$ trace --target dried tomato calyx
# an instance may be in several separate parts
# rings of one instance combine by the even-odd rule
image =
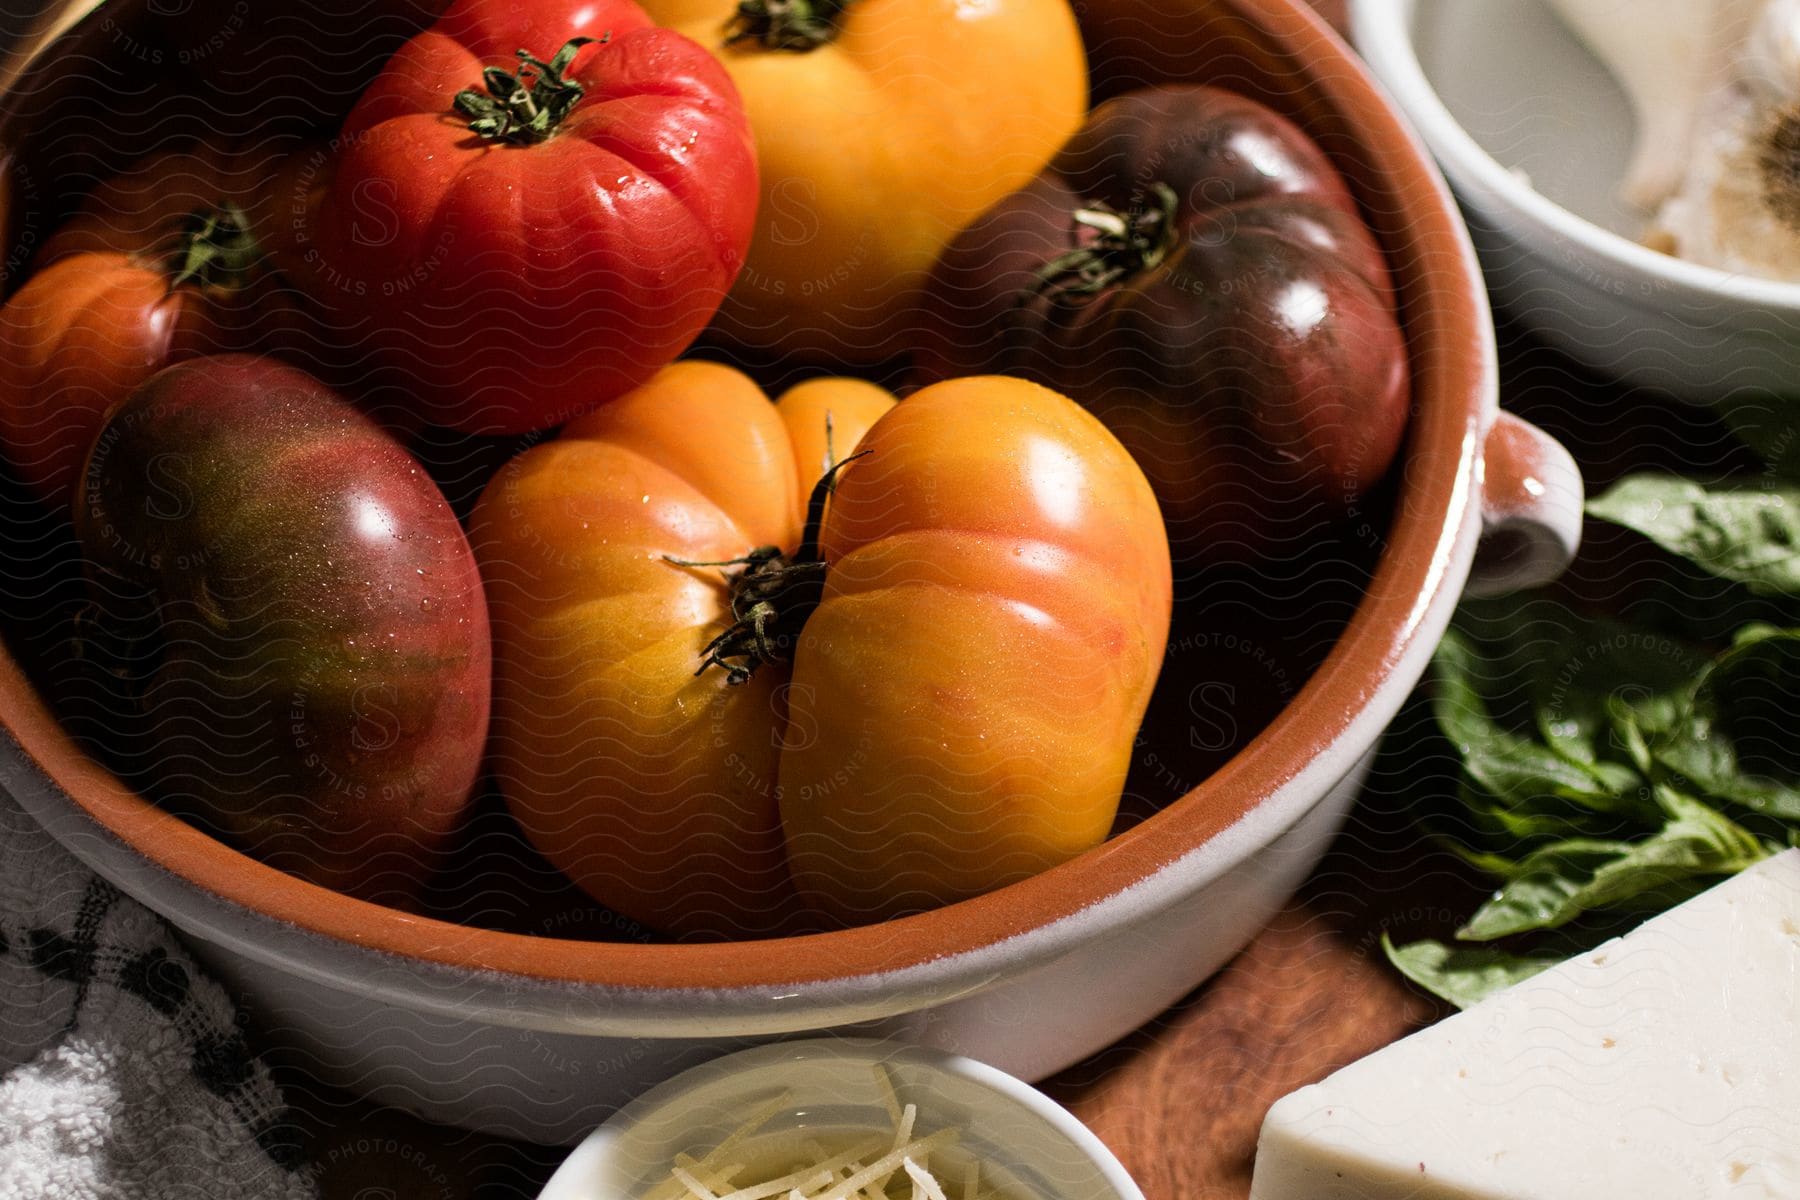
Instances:
[[[238,205],[226,202],[214,208],[197,211],[186,218],[176,246],[167,263],[170,290],[188,283],[203,288],[237,287],[242,285],[261,259],[261,250],[251,233],[249,218]]]
[[[720,562],[696,562],[670,558],[666,560],[682,567],[737,566],[743,568],[728,577],[732,624],[704,647],[696,676],[715,666],[726,671],[729,685],[744,684],[762,664],[792,661],[801,630],[822,599],[827,570],[819,548],[819,533],[825,508],[840,471],[865,451],[833,464],[815,485],[810,497],[800,548],[790,556],[774,546],[757,547],[744,557]]]
[[[1042,266],[1020,296],[1021,304],[1043,294],[1054,300],[1077,301],[1098,294],[1122,280],[1161,264],[1176,245],[1178,230],[1175,219],[1178,197],[1170,186],[1159,181],[1150,186],[1144,199],[1122,213],[1101,200],[1085,205],[1071,213],[1071,239],[1075,247]]]
[[[735,13],[726,27],[725,46],[753,40],[766,49],[805,53],[835,39],[839,32],[838,22],[852,0],[740,0]]]
[[[515,51],[520,64],[515,74],[496,67],[483,68],[482,78],[487,94],[472,88],[459,92],[454,99],[455,110],[469,118],[469,129],[483,139],[527,145],[547,140],[584,96],[584,85],[564,76],[582,47],[610,40],[610,32],[599,38],[575,37],[566,42],[548,62],[523,49]]]

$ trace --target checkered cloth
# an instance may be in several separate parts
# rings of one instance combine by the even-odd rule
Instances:
[[[304,1200],[315,1193],[297,1135],[266,1072],[245,1043],[233,1007],[219,986],[202,976],[162,921],[81,866],[0,792],[0,1200]]]

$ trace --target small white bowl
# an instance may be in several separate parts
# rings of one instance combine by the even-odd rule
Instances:
[[[1352,0],[1351,21],[1355,45],[1430,147],[1462,204],[1491,289],[1499,304],[1569,355],[1613,377],[1699,401],[1720,400],[1741,389],[1800,394],[1800,285],[1735,274],[1683,261],[1647,248],[1634,240],[1644,219],[1615,196],[1635,136],[1635,121],[1623,90],[1542,0]]]
[[[874,1040],[824,1038],[766,1045],[718,1058],[657,1086],[626,1106],[580,1144],[549,1181],[539,1200],[635,1200],[667,1177],[678,1153],[699,1158],[743,1127],[763,1107],[777,1109],[758,1133],[888,1131],[892,1122],[878,1071],[884,1071],[901,1103],[917,1105],[917,1134],[955,1128],[958,1156],[980,1161],[981,1177],[1004,1193],[1044,1200],[1143,1200],[1142,1193],[1106,1146],[1073,1115],[1032,1087],[1003,1072],[966,1057]],[[949,1196],[962,1195],[962,1177],[953,1173],[942,1181]]]

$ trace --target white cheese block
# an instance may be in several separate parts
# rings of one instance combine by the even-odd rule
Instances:
[[[1636,931],[1494,996],[1278,1101],[1262,1124],[1251,1200],[1607,1200],[1800,1199],[1800,850],[1790,850],[1647,922]]]

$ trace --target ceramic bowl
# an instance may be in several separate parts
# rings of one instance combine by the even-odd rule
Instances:
[[[135,795],[71,740],[21,669],[17,629],[0,659],[0,784],[85,862],[181,928],[197,954],[244,997],[262,1044],[287,1049],[313,1077],[443,1121],[544,1142],[578,1139],[619,1104],[686,1066],[759,1041],[816,1031],[861,1032],[965,1054],[1033,1081],[1091,1054],[1159,1012],[1217,969],[1268,920],[1315,864],[1355,796],[1380,734],[1420,676],[1465,586],[1489,591],[1547,580],[1569,560],[1579,533],[1581,483],[1566,453],[1534,428],[1497,412],[1495,351],[1485,295],[1467,235],[1429,158],[1343,43],[1298,0],[1092,0],[1081,6],[1099,92],[1161,80],[1205,80],[1259,97],[1301,122],[1340,165],[1391,260],[1408,337],[1416,402],[1407,444],[1386,495],[1360,528],[1369,574],[1345,591],[1332,633],[1265,725],[1199,773],[1100,847],[1028,881],[934,912],[841,932],[750,943],[671,945],[589,939],[592,927],[553,922],[520,931],[433,919],[355,901],[257,864]],[[161,112],[154,89],[185,77],[170,68],[156,22],[208,11],[245,39],[277,25],[307,53],[261,61],[306,61],[310,77],[335,66],[333,45],[366,45],[371,15],[329,24],[320,5],[380,14],[351,0],[307,0],[259,9],[237,0],[186,0],[178,6],[111,0],[38,54],[0,106],[14,216],[118,152],[141,113]],[[1161,690],[1173,720],[1145,742],[1136,770],[1162,784],[1168,761],[1213,737],[1196,719],[1235,715],[1197,664],[1216,649],[1262,665],[1278,650],[1227,630],[1202,645],[1176,635]],[[208,51],[185,69],[213,72],[211,87],[279,88],[285,76],[272,70],[224,75]],[[109,80],[87,111],[98,132],[80,141],[81,95]],[[74,144],[60,161],[39,153],[47,130]]]
[[[951,1128],[956,1134],[947,1172],[938,1176],[950,1195],[960,1194],[968,1159],[978,1162],[978,1176],[1003,1194],[1054,1200],[1141,1200],[1143,1195],[1105,1145],[1074,1116],[1036,1089],[1001,1071],[963,1056],[865,1039],[811,1039],[741,1051],[689,1070],[653,1088],[607,1121],[576,1148],[540,1194],[540,1200],[583,1200],[593,1196],[640,1197],[667,1178],[678,1153],[699,1159],[743,1128],[760,1111],[774,1110],[753,1135],[778,1139],[839,1136],[850,1131],[883,1134],[892,1128],[887,1087],[902,1105],[915,1104],[918,1135]]]
[[[1615,195],[1635,136],[1635,120],[1623,90],[1542,0],[1354,0],[1350,15],[1356,46],[1431,148],[1462,204],[1496,302],[1564,352],[1606,375],[1696,401],[1720,400],[1743,390],[1795,395],[1800,387],[1800,285],[1753,278],[1683,261],[1647,248],[1635,240],[1644,219]]]

